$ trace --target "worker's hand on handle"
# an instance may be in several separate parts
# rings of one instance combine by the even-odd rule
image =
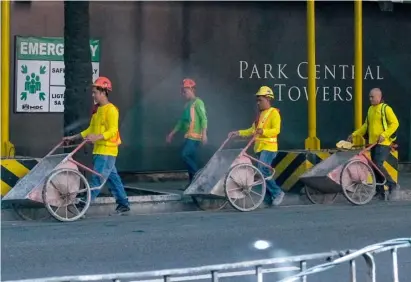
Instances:
[[[85,140],[90,141],[90,142],[95,143],[97,141],[104,139],[104,136],[101,134],[95,135],[97,134],[90,134],[86,136]]]
[[[231,131],[228,135],[228,138],[232,138],[240,136],[239,135],[239,131],[233,131],[232,133]]]
[[[377,145],[378,144],[379,144],[385,141],[385,136],[384,138],[381,134],[378,139]]]
[[[75,140],[75,136],[65,136],[67,137],[63,137],[63,141],[67,142]]]
[[[67,136],[63,137],[63,142],[68,143],[76,140],[77,139],[81,138],[81,135],[79,134],[78,134],[71,136]]]
[[[258,128],[257,130],[256,128],[255,135],[262,135],[263,133],[263,129],[262,128]]]

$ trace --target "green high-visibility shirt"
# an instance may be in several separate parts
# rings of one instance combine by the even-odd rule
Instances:
[[[180,119],[177,123],[174,129],[176,132],[180,131],[185,133],[185,138],[196,140],[202,140],[202,134],[203,130],[207,128],[208,123],[206,111],[204,103],[200,98],[195,98],[195,99],[186,103],[184,110]]]

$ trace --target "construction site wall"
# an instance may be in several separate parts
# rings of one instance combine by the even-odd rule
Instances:
[[[262,84],[275,88],[275,106],[281,110],[282,126],[279,142],[281,150],[303,149],[307,131],[307,65],[306,2],[256,2],[248,3],[212,2],[92,2],[90,4],[91,37],[101,39],[100,74],[112,79],[114,91],[110,98],[120,109],[122,144],[118,161],[119,171],[135,172],[185,169],[180,156],[181,136],[169,146],[164,139],[180,116],[184,103],[180,93],[180,81],[188,75],[198,83],[198,94],[205,102],[209,120],[209,144],[202,149],[201,160],[206,161],[226,137],[229,131],[250,126],[256,115],[254,94]],[[336,142],[347,137],[353,130],[354,5],[350,2],[323,3],[319,1],[316,5],[317,115],[317,133],[323,148],[334,148]],[[363,2],[364,70],[363,105],[364,116],[368,107],[368,91],[374,87],[380,87],[384,94],[386,102],[392,106],[400,121],[398,136],[400,161],[410,160],[411,56],[411,5],[395,3],[393,12],[382,12],[376,2]],[[15,113],[11,110],[10,137],[19,155],[41,157],[63,136],[63,113]],[[63,37],[64,19],[63,2],[47,2],[31,1],[30,4],[13,2],[11,30],[12,36],[36,36]],[[14,109],[16,94],[13,86],[10,107]],[[11,80],[14,86],[15,69],[13,61]],[[78,128],[84,127],[85,121],[79,121]]]

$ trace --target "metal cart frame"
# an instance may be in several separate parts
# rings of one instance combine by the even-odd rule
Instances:
[[[75,221],[83,217],[87,211],[91,203],[91,191],[100,190],[104,185],[107,180],[104,176],[75,160],[73,156],[89,141],[85,140],[76,145],[66,145],[68,142],[63,140],[56,145],[30,172],[21,179],[8,194],[15,194],[9,197],[14,203],[12,204],[15,209],[19,206],[16,202],[27,200],[34,201],[30,194],[37,190],[41,190],[41,200],[44,206],[50,215],[59,221],[68,222]],[[83,170],[99,177],[103,180],[101,185],[97,187],[91,187],[88,181],[79,168]],[[53,180],[63,174],[67,175],[63,178],[67,180],[67,187],[63,190],[57,187]],[[78,187],[73,187],[68,183],[69,175],[75,176],[76,183],[78,179]],[[73,148],[72,147],[76,148],[71,152],[62,154],[53,154],[59,149]],[[42,167],[47,161],[55,158],[56,160],[50,165]],[[30,219],[30,216],[24,215],[21,211],[17,213],[25,219]],[[63,202],[63,205],[59,206],[55,210],[56,202]],[[71,167],[65,167],[59,168],[57,167],[70,163]],[[59,211],[63,206],[66,212],[62,215]],[[50,190],[54,188],[57,192],[53,194]],[[77,197],[78,194],[83,194],[83,197]],[[4,200],[8,200],[7,194]],[[26,192],[19,193],[24,190]]]
[[[212,174],[210,167],[215,165],[216,159],[221,158],[220,154],[231,149],[224,149],[229,142],[233,139],[233,135],[229,135],[227,139],[222,144],[204,167],[196,173],[191,184],[187,188],[184,194],[191,195],[194,203],[202,210],[219,210],[225,207],[229,203],[236,210],[245,212],[254,210],[259,207],[264,200],[266,192],[266,181],[271,180],[275,174],[275,169],[269,164],[263,163],[246,152],[255,141],[256,136],[252,137],[244,148],[237,154],[235,148],[231,157],[234,161],[242,158],[246,158],[251,162],[232,164],[227,169],[224,165],[218,168],[219,173],[223,175],[221,178],[209,180],[214,183],[207,183],[210,189],[220,183],[224,188],[224,196],[207,193],[202,193],[196,194],[196,191],[202,190],[198,182],[201,177],[207,178],[211,178]],[[247,175],[244,171],[249,172],[253,171],[254,179],[252,183],[241,184],[235,181],[233,176],[242,171],[242,175]],[[266,178],[261,171],[252,162],[256,163],[265,167],[269,168],[272,173]],[[241,198],[233,196],[233,190],[237,190],[245,196]],[[261,194],[253,190],[253,187],[261,185]],[[247,196],[252,202],[251,206],[246,207],[246,200]],[[259,196],[257,200],[253,201],[251,194]],[[228,189],[234,183],[239,188],[233,189]],[[239,205],[237,201],[244,198],[243,205]],[[255,176],[257,176],[258,181],[255,181]]]
[[[385,185],[387,181],[385,176],[381,170],[377,166],[365,153],[378,144],[372,144],[367,146],[351,158],[344,164],[337,167],[334,170],[327,174],[329,179],[330,178],[340,186],[340,191],[323,191],[327,189],[319,189],[313,185],[305,185],[305,191],[308,199],[314,204],[330,204],[334,202],[338,195],[342,192],[347,200],[354,205],[362,205],[366,204],[372,200],[376,192],[376,186],[384,186],[384,200],[388,200],[389,191]],[[357,172],[357,176],[363,172],[368,171],[370,177],[372,178],[369,184],[363,183],[364,179],[360,179],[353,180],[349,172],[358,167],[362,167],[363,171],[361,172]],[[350,186],[360,184],[367,187],[368,192],[366,198],[364,199],[357,200],[353,197],[357,189],[353,192]],[[377,183],[374,170],[382,177],[383,181],[382,183]],[[299,178],[304,181],[304,176],[308,174],[306,173]],[[341,150],[339,152],[348,152],[351,150]],[[348,184],[352,181],[354,184],[350,185]],[[362,180],[362,183],[358,183],[359,180]],[[315,169],[315,166],[311,169]],[[310,177],[315,177],[311,175]]]

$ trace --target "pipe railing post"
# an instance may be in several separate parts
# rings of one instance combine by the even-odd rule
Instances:
[[[308,66],[308,136],[305,142],[305,149],[310,150],[320,150],[320,141],[317,137],[316,128],[316,80],[315,43],[315,4],[314,0],[307,0],[307,44]]]
[[[10,5],[11,1],[1,1],[1,157],[9,157],[14,156],[14,148],[13,144],[9,140],[9,129],[10,95],[10,68],[11,64],[10,59]]]
[[[362,125],[362,110],[363,88],[363,36],[362,32],[363,28],[362,19],[363,14],[362,11],[362,0],[355,0],[354,3],[354,43],[354,102],[354,127],[357,131]],[[366,143],[362,136],[355,136],[353,139],[354,145],[358,146],[362,146]]]

